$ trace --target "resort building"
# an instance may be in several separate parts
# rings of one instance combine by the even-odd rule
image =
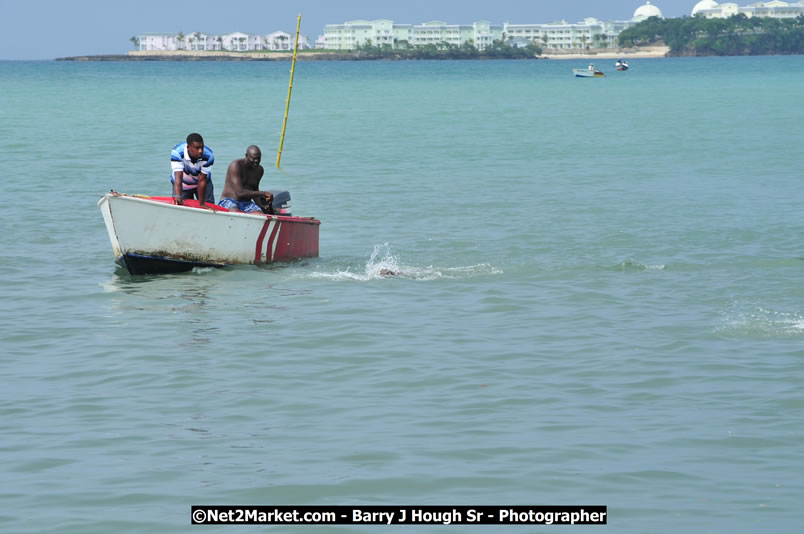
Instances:
[[[453,25],[438,21],[431,21],[413,27],[411,44],[415,46],[421,46],[429,44],[439,45],[441,43],[457,46],[470,42],[481,51],[491,45],[494,40],[499,40],[503,38],[503,25],[493,25],[486,21],[475,22],[471,25]]]
[[[143,51],[177,50],[198,51],[222,50],[229,51],[272,50],[292,50],[294,36],[282,31],[277,31],[266,35],[259,35],[234,32],[226,34],[214,35],[197,32],[186,35],[182,33],[174,34],[144,33],[134,38],[137,49]],[[312,48],[306,36],[299,35],[299,49]]]
[[[800,2],[793,3],[789,3],[778,0],[774,0],[769,2],[760,2],[741,7],[734,3],[727,3],[719,4],[712,0],[701,0],[694,7],[691,13],[692,16],[702,16],[706,18],[728,18],[735,15],[743,14],[749,17],[793,18],[804,15],[804,3]]]
[[[648,1],[643,5],[636,9],[632,18],[630,22],[636,23],[640,22],[648,18],[655,16],[660,18],[664,18],[661,11],[657,6],[650,4],[652,2]]]
[[[352,50],[367,44],[378,46],[387,45],[394,49],[445,43],[459,46],[466,42],[472,42],[478,49],[482,50],[494,41],[502,38],[503,26],[493,25],[483,20],[469,25],[454,25],[439,21],[426,22],[418,25],[404,24],[395,24],[390,20],[379,20],[373,21],[357,20],[338,24],[329,24],[324,27],[324,48],[336,50]]]
[[[576,23],[568,23],[564,20],[538,24],[514,24],[507,22],[497,26],[484,20],[464,25],[433,21],[417,24],[396,24],[391,20],[357,20],[336,24],[329,24],[324,27],[324,34],[315,41],[314,48],[337,50],[354,50],[361,46],[370,45],[400,49],[430,45],[442,46],[446,44],[456,46],[471,43],[481,51],[499,39],[513,46],[523,47],[532,42],[547,49],[616,48],[619,34],[624,30],[650,17],[662,17],[662,11],[648,0],[634,11],[633,17],[626,21],[600,20],[590,17]],[[278,31],[265,35],[256,35],[237,32],[215,35],[200,32],[171,34],[144,33],[134,38],[136,48],[145,51],[170,50],[219,50],[238,51],[261,50],[292,50],[294,37],[285,32]],[[804,0],[793,3],[776,0],[756,3],[741,7],[734,3],[719,4],[714,0],[701,0],[693,7],[691,15],[709,18],[725,18],[743,13],[748,17],[792,18],[804,15]],[[313,48],[306,36],[299,36],[299,49]]]
[[[573,24],[562,21],[539,24],[515,24],[505,23],[504,30],[506,41],[517,41],[521,39],[527,40],[545,48],[552,49],[610,48],[616,46],[616,41],[619,33],[634,23],[626,21],[600,21],[594,18],[588,18],[581,22]]]
[[[613,48],[617,46],[617,38],[622,31],[652,16],[663,17],[660,9],[648,2],[635,10],[633,17],[627,21],[601,21],[595,18],[587,18],[580,22],[572,24],[565,21],[536,24],[515,24],[505,23],[504,30],[506,41],[517,43],[524,39],[548,49],[570,49]]]
[[[336,50],[351,50],[356,49],[358,45],[370,44],[380,46],[386,44],[393,47],[395,40],[400,39],[395,34],[396,28],[391,20],[377,20],[373,21],[361,20],[356,20],[337,25],[325,25],[324,30],[325,48]],[[399,32],[404,33],[403,28],[398,28]]]
[[[415,25],[405,24],[395,24],[390,20],[358,20],[337,24],[329,24],[324,27],[323,45],[316,43],[318,47],[336,50],[353,50],[366,44],[381,46],[387,45],[394,49],[433,44],[438,46],[443,43],[459,46],[465,43],[471,43],[481,51],[497,40],[504,40],[513,46],[524,47],[530,42],[551,49],[615,48],[618,36],[624,30],[651,16],[662,17],[661,10],[649,1],[636,9],[632,18],[627,21],[601,21],[594,18],[587,18],[577,24],[564,21],[536,24],[513,24],[506,22],[502,25],[494,25],[486,21],[481,21],[468,25],[448,24],[442,21],[433,21]]]

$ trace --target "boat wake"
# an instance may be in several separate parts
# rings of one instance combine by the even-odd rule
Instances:
[[[608,268],[609,270],[620,271],[661,271],[666,269],[666,265],[662,264],[654,265],[643,264],[630,259]]]
[[[424,281],[443,279],[462,279],[477,276],[502,274],[503,271],[489,264],[481,264],[466,266],[450,267],[422,266],[411,265],[404,262],[392,252],[391,247],[388,243],[375,246],[369,258],[365,263],[352,263],[336,266],[334,270],[309,272],[304,275],[309,278],[342,281],[348,280],[363,281],[400,278]]]
[[[717,333],[728,334],[737,334],[762,337],[775,336],[804,335],[804,316],[794,312],[775,311],[758,306],[748,312],[731,312],[726,314],[724,325],[717,329]]]

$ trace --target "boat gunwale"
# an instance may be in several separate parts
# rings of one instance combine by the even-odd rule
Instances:
[[[320,220],[312,217],[303,217],[272,214],[239,212],[229,211],[224,208],[216,209],[206,209],[198,207],[171,204],[162,200],[157,200],[153,197],[141,195],[136,195],[114,192],[110,192],[103,195],[98,202],[99,207],[102,202],[111,198],[122,198],[133,201],[142,202],[152,206],[157,206],[174,209],[199,211],[203,213],[217,215],[237,217],[245,217],[251,220],[276,220],[282,222],[320,225]]]

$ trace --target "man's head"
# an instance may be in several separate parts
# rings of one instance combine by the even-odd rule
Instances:
[[[197,160],[199,158],[203,155],[204,143],[203,137],[197,133],[192,133],[187,136],[186,140],[187,144],[187,150],[190,157],[193,161]]]
[[[258,146],[254,145],[250,145],[247,149],[245,156],[246,163],[248,167],[252,168],[256,167],[260,164],[261,158],[261,152]]]

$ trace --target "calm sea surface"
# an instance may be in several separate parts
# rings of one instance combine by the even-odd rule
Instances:
[[[633,60],[625,74],[613,71],[613,60],[598,60],[606,79],[574,79],[570,72],[585,61],[302,62],[298,65],[280,173],[274,166],[287,90],[290,63],[116,63],[0,62],[0,173],[4,186],[0,267],[0,532],[16,533],[230,532],[230,527],[190,526],[191,504],[608,505],[610,532],[794,533],[804,526],[804,193],[802,168],[804,56]],[[179,275],[132,277],[117,268],[96,201],[106,191],[168,195],[170,149],[192,131],[201,132],[217,157],[212,179],[219,197],[227,164],[253,143],[263,147],[266,186],[290,190],[295,214],[321,219],[320,258],[284,265],[203,270]],[[600,527],[340,527],[276,527],[271,531],[551,532],[600,531]],[[402,272],[400,277],[379,277],[382,267]]]

